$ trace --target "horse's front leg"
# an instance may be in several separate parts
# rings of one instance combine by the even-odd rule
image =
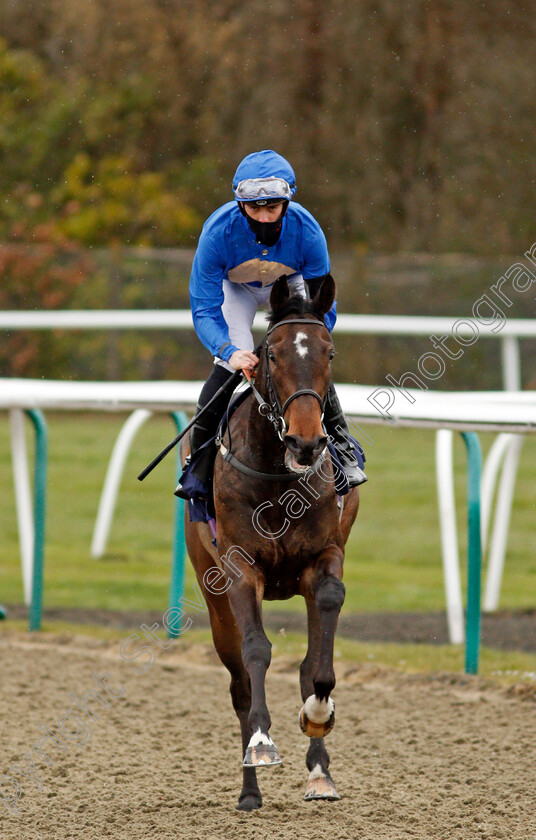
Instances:
[[[343,552],[334,544],[320,557],[314,573],[306,581],[305,597],[313,597],[318,615],[318,627],[309,625],[310,642],[313,641],[314,655],[314,668],[312,672],[312,683],[314,692],[303,698],[305,702],[300,713],[300,726],[305,734],[314,738],[322,738],[330,732],[335,722],[334,705],[330,696],[335,684],[335,675],[333,665],[334,643],[338,617],[345,598],[345,588],[342,582]],[[311,639],[311,633],[316,635],[316,639]]]
[[[268,733],[271,726],[271,720],[266,702],[265,685],[266,673],[271,661],[271,644],[263,629],[261,614],[261,606],[264,589],[264,585],[258,575],[245,581],[236,581],[228,593],[235,619],[242,634],[242,660],[250,679],[251,695],[251,706],[248,720],[251,736],[245,752],[243,763],[244,767],[259,767],[280,764],[281,760],[277,749]]]

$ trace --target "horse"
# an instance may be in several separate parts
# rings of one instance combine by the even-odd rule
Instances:
[[[236,408],[220,441],[214,467],[214,503],[217,524],[215,545],[207,523],[185,521],[185,535],[189,555],[208,607],[215,649],[231,676],[230,693],[242,734],[243,782],[236,809],[249,812],[263,805],[255,769],[281,764],[280,755],[270,735],[271,721],[265,698],[265,678],[271,659],[271,646],[262,625],[262,601],[302,595],[307,605],[308,649],[299,671],[303,706],[299,714],[300,728],[311,739],[305,762],[309,772],[304,799],[340,799],[328,769],[330,759],[323,740],[335,722],[332,692],[335,685],[333,658],[336,627],[346,590],[342,581],[344,548],[360,504],[357,486],[345,496],[342,508],[334,486],[334,466],[325,446],[329,442],[322,424],[323,408],[330,381],[330,364],[335,349],[324,319],[335,298],[335,282],[328,274],[313,300],[291,295],[285,275],[275,281],[270,298],[269,328],[261,346],[252,392]]]

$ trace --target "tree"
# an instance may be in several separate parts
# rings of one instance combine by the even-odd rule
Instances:
[[[90,259],[80,247],[57,236],[50,227],[42,226],[28,230],[17,224],[10,242],[0,245],[0,308],[4,310],[43,310],[67,307],[74,296],[78,287],[85,281],[93,267]],[[0,367],[2,376],[53,376],[57,373],[58,365],[68,357],[72,345],[67,340],[57,344],[49,331],[38,333],[15,330],[7,335],[0,348]]]

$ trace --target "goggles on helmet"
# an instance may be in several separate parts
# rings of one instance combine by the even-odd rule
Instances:
[[[266,202],[270,200],[285,200],[290,201],[292,194],[291,188],[287,181],[279,177],[271,176],[266,178],[248,179],[239,182],[235,190],[235,195],[238,200],[256,202],[261,201]]]

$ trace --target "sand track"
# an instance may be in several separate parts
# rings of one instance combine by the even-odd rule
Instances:
[[[0,797],[0,837],[4,840],[59,840],[70,838],[132,840],[177,839],[350,840],[444,840],[500,839],[529,840],[536,836],[534,793],[536,786],[536,707],[534,691],[509,691],[475,678],[449,674],[408,676],[370,666],[337,665],[337,725],[326,741],[332,757],[331,770],[342,799],[337,803],[304,803],[306,738],[299,732],[297,662],[276,658],[268,678],[268,699],[273,721],[271,733],[282,755],[284,765],[259,773],[265,807],[252,814],[237,813],[234,808],[241,783],[238,729],[227,692],[229,677],[208,648],[175,644],[142,674],[135,671],[141,660],[125,661],[119,656],[119,645],[72,636],[56,637],[5,632],[0,640],[2,759],[0,773],[17,779],[23,792],[14,813]],[[68,709],[77,709],[87,732],[71,716],[62,723],[72,736],[65,753],[46,740],[51,767],[31,747],[44,737],[41,725],[55,730]],[[91,718],[78,708],[74,697],[98,686],[91,674],[105,675],[112,690],[126,689],[122,697],[108,696],[109,707],[89,706],[99,718]],[[26,754],[32,754],[41,789],[30,776],[13,775],[15,765],[27,769]],[[13,790],[4,779],[0,791],[8,798]]]

